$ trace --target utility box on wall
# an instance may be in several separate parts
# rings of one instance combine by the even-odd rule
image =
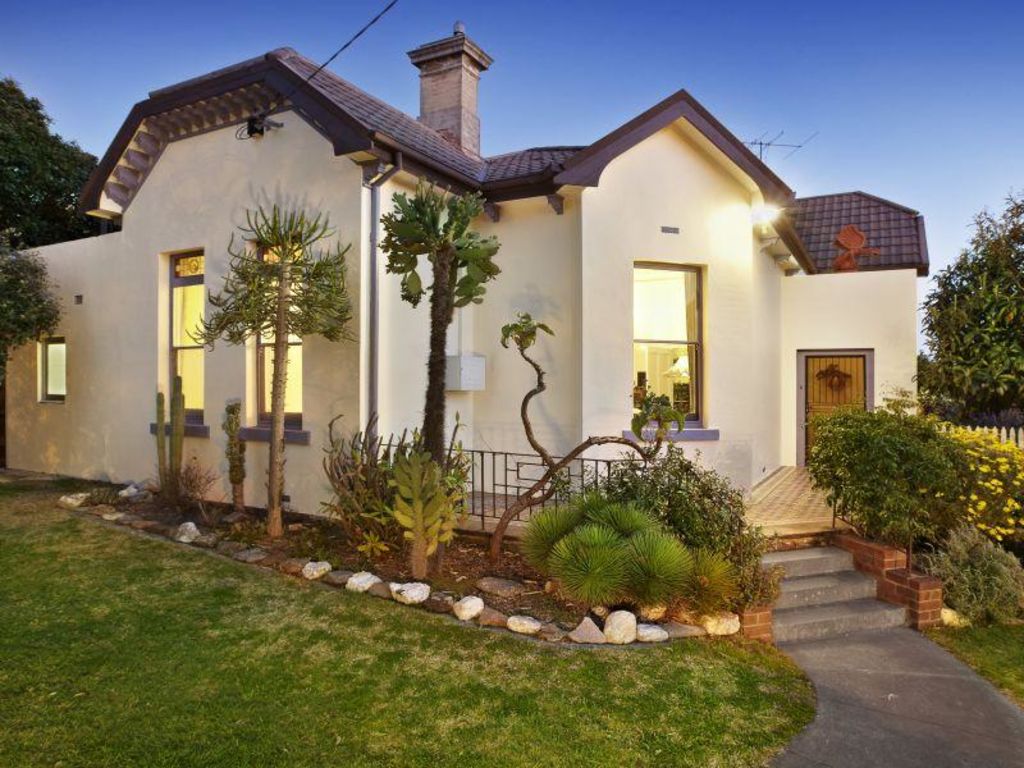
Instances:
[[[483,391],[485,387],[485,357],[478,355],[451,355],[447,357],[446,374],[446,391]]]

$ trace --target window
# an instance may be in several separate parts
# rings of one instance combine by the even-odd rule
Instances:
[[[181,376],[185,407],[185,420],[190,423],[202,423],[204,403],[204,350],[202,344],[194,339],[192,335],[203,320],[205,307],[204,268],[204,255],[202,250],[171,256],[171,303],[170,364],[171,378]]]
[[[287,364],[287,376],[285,392],[285,428],[290,429],[302,429],[302,342],[300,337],[290,335],[288,341]],[[259,420],[261,424],[269,424],[271,420],[271,401],[274,349],[273,336],[262,336],[257,339],[257,366],[259,407]]]
[[[634,330],[633,337],[634,383],[633,396],[635,408],[646,393],[667,396],[678,411],[685,414],[687,421],[700,421],[702,311],[701,304],[700,273],[697,268],[643,263],[637,263],[634,268]]]
[[[51,337],[42,343],[41,368],[41,388],[43,401],[63,402],[66,398],[66,346],[65,339],[61,337]]]
[[[289,334],[287,357],[287,375],[285,391],[285,429],[301,430],[302,426],[302,338]],[[274,354],[273,334],[261,334],[257,339],[256,345],[257,357],[257,382],[259,409],[258,419],[261,425],[269,425],[271,421],[271,400]],[[261,252],[259,257],[267,261],[276,261],[276,254]]]

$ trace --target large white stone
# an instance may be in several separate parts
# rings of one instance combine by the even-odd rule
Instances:
[[[733,613],[727,612],[702,617],[701,624],[709,635],[716,636],[723,636],[734,635],[740,631],[741,625],[739,616]]]
[[[78,509],[86,505],[91,494],[88,492],[82,492],[61,496],[57,505],[67,509]]]
[[[519,634],[530,635],[534,635],[538,634],[542,627],[542,623],[533,617],[518,615],[513,615],[508,618],[506,627],[511,631]]]
[[[617,610],[610,613],[605,620],[604,629],[604,635],[609,643],[618,644],[628,644],[634,642],[637,638],[637,622],[636,617],[633,613],[623,610]]]
[[[303,566],[301,574],[306,580],[317,580],[321,578],[331,571],[332,567],[330,563],[326,561],[310,561]]]
[[[345,588],[350,591],[364,593],[373,585],[381,582],[381,579],[373,574],[365,571],[356,573],[346,582]]]
[[[409,605],[414,605],[424,603],[430,595],[431,590],[430,586],[424,583],[414,582],[410,583],[390,583],[390,589],[392,597],[397,602]]]
[[[637,626],[636,638],[638,642],[647,643],[658,643],[667,641],[670,638],[668,632],[660,626],[655,624],[639,623]]]
[[[485,606],[484,601],[478,596],[471,595],[462,598],[453,605],[453,613],[460,621],[470,621],[476,618],[483,610]]]
[[[175,537],[176,540],[183,543],[192,543],[202,534],[195,524],[189,521],[181,524],[177,530]]]

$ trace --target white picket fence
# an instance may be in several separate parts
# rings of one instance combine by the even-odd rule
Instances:
[[[1001,428],[993,427],[959,427],[974,432],[983,433],[995,436],[1002,442],[1007,443],[1011,443],[1024,450],[1024,428],[1020,427],[1014,427],[1010,428],[1006,427]]]

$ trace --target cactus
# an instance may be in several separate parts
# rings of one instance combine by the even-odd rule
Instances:
[[[413,578],[420,579],[427,577],[428,558],[437,550],[438,544],[448,542],[453,538],[456,519],[456,506],[443,484],[439,465],[432,460],[429,453],[413,451],[405,455],[400,455],[395,459],[393,484],[397,491],[394,507],[391,511],[396,521],[405,529],[404,537],[412,543],[410,562]]]
[[[181,377],[174,377],[170,402],[170,434],[168,439],[165,406],[165,396],[161,391],[156,394],[156,435],[158,470],[161,493],[166,502],[177,505],[179,498],[179,481],[181,476],[185,415]]]
[[[225,449],[225,453],[228,464],[228,475],[232,490],[233,508],[238,512],[244,512],[245,508],[244,497],[244,481],[246,476],[245,465],[245,442],[239,439],[241,405],[239,401],[229,401],[226,406],[222,427],[227,439]]]
[[[166,428],[165,397],[163,392],[157,391],[156,396],[156,423],[155,434],[157,450],[158,474],[159,484],[162,492],[167,488],[167,473]]]

